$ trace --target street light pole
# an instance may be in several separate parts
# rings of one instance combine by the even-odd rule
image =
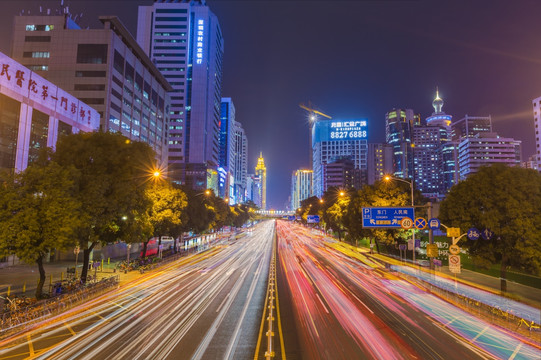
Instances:
[[[383,178],[387,181],[391,180],[395,180],[404,182],[410,185],[411,195],[411,207],[413,208],[414,214],[414,219],[412,219],[413,223],[415,220],[415,216],[414,195],[414,182],[413,178],[409,181],[403,179],[392,177],[388,175]],[[412,235],[413,249],[412,260],[415,265],[416,256],[415,251],[415,226],[413,226],[412,229]]]

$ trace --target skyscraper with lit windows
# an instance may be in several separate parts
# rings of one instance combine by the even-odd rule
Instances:
[[[313,183],[312,179],[313,171],[305,169],[300,169],[293,172],[292,176],[291,195],[291,209],[294,210],[300,207],[300,202],[308,198],[313,195],[312,187]]]
[[[156,0],[152,6],[139,6],[137,37],[138,42],[174,89],[171,95],[171,106],[169,110],[169,151],[168,162],[169,172],[174,181],[181,182],[195,189],[207,188],[210,183],[219,183],[213,177],[219,164],[220,110],[221,103],[223,42],[222,33],[217,17],[212,13],[204,0]]]
[[[413,165],[414,167],[412,142],[413,136],[413,128],[420,125],[420,115],[414,113],[413,109],[394,109],[386,113],[385,119],[386,131],[386,142],[393,147],[393,175],[405,179],[410,179],[414,176]]]
[[[255,169],[255,175],[259,180],[260,186],[256,188],[258,193],[254,197],[254,201],[262,210],[266,210],[266,192],[267,188],[266,181],[266,168],[264,160],[261,152],[257,162]],[[255,200],[259,200],[259,203]]]

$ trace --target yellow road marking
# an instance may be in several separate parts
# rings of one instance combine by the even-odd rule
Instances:
[[[261,339],[262,339],[265,321],[265,315],[267,311],[267,307],[269,295],[269,286],[267,286],[267,290],[265,298],[265,302],[262,315],[261,324],[255,351],[254,360],[258,359],[259,350],[261,343]]]
[[[72,335],[76,335],[76,334],[70,326],[65,322],[64,321],[65,326],[70,332]]]
[[[282,357],[283,360],[286,360],[285,349],[283,335],[281,325],[281,319],[279,305],[278,292],[277,285],[276,283],[275,290],[276,300],[277,316],[278,328],[280,340],[281,349]]]
[[[29,335],[28,333],[27,338],[29,349],[29,356],[33,356],[34,354],[34,349],[31,337],[30,333]]]

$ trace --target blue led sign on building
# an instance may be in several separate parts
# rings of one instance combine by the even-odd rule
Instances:
[[[343,121],[323,120],[318,122],[314,125],[313,136],[314,143],[324,141],[354,140],[367,140],[367,120],[349,120]]]
[[[204,31],[204,20],[200,19],[197,23],[197,31],[196,52],[196,64],[202,64],[203,58],[203,53]]]

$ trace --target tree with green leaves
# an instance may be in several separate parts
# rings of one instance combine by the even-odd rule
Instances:
[[[56,145],[56,151],[53,155],[53,160],[64,167],[75,167],[80,175],[75,183],[77,200],[82,204],[79,216],[81,223],[77,230],[77,236],[80,248],[83,249],[83,265],[81,280],[86,281],[90,253],[97,244],[105,244],[121,240],[128,243],[140,242],[150,237],[152,228],[146,214],[150,204],[144,190],[152,175],[152,168],[155,161],[155,154],[148,144],[131,141],[120,133],[101,132],[72,134],[60,137]]]
[[[459,227],[462,233],[473,227],[480,230],[489,229],[494,232],[494,236],[489,240],[480,239],[476,241],[468,240],[462,241],[460,245],[468,249],[470,255],[477,265],[488,265],[500,262],[501,292],[507,292],[507,286],[506,275],[509,265],[539,275],[541,270],[541,175],[533,170],[516,167],[508,167],[504,165],[494,165],[489,167],[482,167],[477,173],[473,174],[463,181],[452,187],[446,199],[441,203],[439,218],[446,226]]]
[[[175,237],[181,234],[182,230],[182,224],[183,212],[187,205],[187,198],[185,193],[168,182],[161,180],[154,180],[152,184],[147,187],[146,194],[150,201],[151,205],[148,212],[148,218],[153,230],[153,236],[160,238],[159,245],[161,245],[161,237],[167,235]],[[145,239],[143,245],[142,258],[146,257],[147,246],[149,239]]]
[[[46,255],[55,250],[65,250],[76,245],[75,233],[77,228],[81,226],[80,211],[80,203],[75,196],[77,182],[79,178],[78,171],[71,167],[63,168],[53,162],[46,161],[31,165],[23,172],[13,175],[4,173],[0,180],[0,254],[5,255],[15,254],[20,260],[26,263],[37,263],[39,272],[39,281],[35,295],[37,299],[42,298],[42,291],[46,276],[43,262]]]
[[[192,231],[196,233],[202,233],[208,230],[215,217],[215,214],[211,207],[209,198],[211,194],[210,190],[196,191],[186,187],[181,187],[187,196],[187,200],[188,204],[183,213],[184,218],[183,225],[183,231]]]

